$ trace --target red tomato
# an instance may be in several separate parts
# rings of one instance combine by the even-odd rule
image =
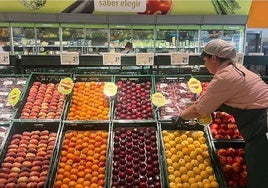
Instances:
[[[169,13],[170,9],[171,11],[172,5],[172,0],[147,0],[146,8],[145,12],[140,12],[137,14],[165,14]]]

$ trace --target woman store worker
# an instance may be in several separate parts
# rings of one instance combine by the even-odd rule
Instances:
[[[211,41],[205,46],[201,56],[203,59],[206,67],[210,73],[214,74],[213,78],[210,82],[206,91],[195,103],[184,110],[178,117],[174,119],[175,123],[178,123],[182,120],[187,120],[208,115],[218,110],[226,112],[234,116],[236,122],[239,130],[246,142],[245,149],[245,158],[247,169],[247,188],[268,188],[268,124],[267,119],[268,97],[268,85],[257,75],[246,68],[241,64],[236,64],[233,59],[236,57],[236,51],[234,46],[224,40],[216,39]]]

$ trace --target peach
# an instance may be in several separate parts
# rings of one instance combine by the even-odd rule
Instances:
[[[32,131],[31,134],[32,135],[39,135],[40,133],[40,131],[38,130],[34,130],[36,131]]]
[[[28,115],[31,111],[30,108],[24,107],[22,111],[22,113],[28,113]]]
[[[9,168],[9,169],[13,167],[13,164],[12,163],[4,162],[3,164],[2,162],[2,167]]]
[[[37,187],[44,187],[45,186],[45,182],[39,182],[37,185]]]
[[[27,118],[32,119],[37,119],[37,114],[33,115],[31,115]]]
[[[35,144],[28,144],[28,148],[37,148],[37,145]]]
[[[54,147],[55,143],[55,140],[51,141],[47,144],[49,145],[53,145]]]
[[[40,173],[40,177],[44,176],[47,177],[48,173],[48,172],[49,171],[45,170]]]
[[[10,168],[7,168],[4,167],[0,168],[0,173],[3,173],[8,174],[10,172]]]
[[[29,182],[27,185],[28,188],[32,188],[37,187],[37,182]]]
[[[14,161],[15,162],[21,163],[26,159],[22,157],[20,157],[19,156],[15,158]]]
[[[29,178],[25,176],[22,176],[18,178],[17,182],[20,183],[27,183]]]
[[[4,185],[7,181],[7,179],[5,178],[0,178],[0,185]]]
[[[29,138],[34,139],[39,139],[39,135],[38,134],[34,134]]]
[[[38,176],[39,177],[40,176],[40,172],[35,171],[31,171],[30,174],[30,176]]]
[[[34,148],[29,148],[27,152],[34,154],[38,151]]]
[[[8,152],[7,154],[6,152],[6,157],[14,157],[12,158],[16,157],[17,154],[14,152]]]
[[[53,150],[54,149],[54,145],[48,145],[47,150]]]
[[[10,182],[6,184],[5,187],[6,188],[12,188],[16,187],[16,183],[12,182]]]
[[[23,143],[19,145],[19,149],[18,150],[22,148],[23,149],[27,149],[28,145],[29,144],[25,144]]]
[[[12,144],[8,146],[8,149],[18,149],[19,146],[16,144]]]
[[[29,141],[25,139],[22,139],[19,144],[29,144]]]
[[[31,170],[31,168],[23,166],[21,168],[21,172],[30,172]]]
[[[39,182],[39,177],[37,176],[30,176],[28,180],[30,182]]]
[[[30,172],[26,171],[22,172],[18,175],[21,177],[29,177],[30,176]]]
[[[32,144],[37,145],[39,142],[37,139],[33,138],[31,140],[30,138],[29,144]]]
[[[36,156],[35,160],[37,161],[41,161],[45,160],[45,157],[43,156]]]
[[[34,160],[36,155],[33,153],[27,153],[25,159],[25,160],[32,161]]]
[[[13,167],[18,167],[19,169],[22,165],[22,163],[18,162],[14,162],[13,165]]]
[[[28,161],[24,161],[22,164],[22,166],[30,168],[32,167],[32,162]]]
[[[39,166],[33,166],[31,169],[31,171],[35,171],[40,172],[42,170],[40,169],[44,170]]]
[[[18,167],[12,167],[10,171],[11,172],[19,173],[21,169]]]
[[[21,157],[25,158],[26,157],[26,153],[24,152],[18,152],[17,155],[17,157]]]
[[[10,145],[14,144],[17,145],[20,143],[20,139],[16,138],[14,139],[12,139]]]
[[[27,188],[27,183],[23,182],[22,183],[18,183],[16,187],[17,188]]]
[[[9,178],[15,178],[19,177],[19,174],[15,172],[10,172],[8,175]]]
[[[20,134],[14,134],[12,137],[12,139],[16,139],[14,138],[21,139],[22,137],[22,135]]]
[[[8,174],[0,173],[0,178],[3,178],[8,179]]]
[[[7,179],[7,183],[11,183],[14,182],[12,183],[17,182],[17,178],[15,177],[10,177]]]
[[[42,170],[48,170],[49,169],[49,165],[43,165],[42,168]]]
[[[42,133],[43,132],[40,133],[41,137],[40,135],[40,140],[48,140],[49,139],[49,135],[46,133],[43,135],[41,135]]]
[[[42,165],[42,161],[38,161],[36,160],[32,162],[32,165],[35,166],[41,166]]]
[[[48,140],[47,139],[43,139],[39,141],[39,144],[48,144]]]
[[[25,131],[21,134],[24,136],[30,136],[32,134],[30,132],[26,131]]]
[[[12,157],[7,156],[6,158],[5,156],[4,162],[6,162],[13,163],[15,159],[16,158]]]
[[[17,151],[17,149],[13,148],[11,148],[7,150],[7,153],[12,152],[16,153]]]
[[[45,182],[47,178],[47,176],[40,176],[39,181],[41,182]]]
[[[44,151],[38,151],[36,155],[39,156],[46,156],[47,153]]]

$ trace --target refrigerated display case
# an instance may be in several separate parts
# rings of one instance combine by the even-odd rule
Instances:
[[[125,48],[126,43],[132,40],[132,26],[130,25],[111,25],[110,28],[110,51],[113,52],[120,52],[124,50]]]
[[[63,51],[73,51],[78,52],[81,54],[83,53],[84,45],[84,25],[64,24],[61,25],[62,39],[62,45]]]
[[[181,52],[194,53],[198,53],[199,51],[199,34],[200,26],[196,25],[192,25],[194,26],[179,26],[178,44],[178,51]]]
[[[142,52],[140,53],[147,52],[154,52],[154,39],[155,41],[154,32],[155,30],[153,25],[134,25],[133,28],[133,40],[132,40],[135,47],[135,51],[138,52]]]
[[[61,51],[60,46],[61,48],[60,38],[60,34],[59,30],[60,30],[59,24],[55,23],[45,23],[39,24],[35,24],[36,28],[37,38],[36,37],[37,49],[37,54],[41,55],[45,55],[49,54],[54,55],[52,54],[57,54]]]
[[[164,53],[173,52],[177,51],[177,47],[178,33],[178,26],[176,25],[158,25],[160,26],[156,26],[156,33],[155,48],[155,52],[158,53]]]
[[[99,24],[101,25],[85,25],[85,40],[84,45],[85,43],[85,49],[84,53],[87,54],[98,54],[104,52],[108,52],[108,25],[103,25]]]
[[[223,40],[229,41],[234,43],[237,52],[243,52],[244,50],[244,39],[245,27],[243,26],[236,26],[227,25],[223,26],[223,37],[222,35]]]
[[[12,38],[12,42],[13,46],[12,47],[12,51],[14,55],[23,55],[36,54],[36,38],[35,27],[33,23],[11,23]]]
[[[4,51],[10,51],[10,34],[9,23],[0,23],[0,43]]]
[[[222,33],[223,26],[221,25],[201,25],[200,36],[200,48],[201,52],[202,50],[207,43],[211,40],[215,39],[222,38],[223,32]]]

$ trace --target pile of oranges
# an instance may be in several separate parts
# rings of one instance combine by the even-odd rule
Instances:
[[[91,81],[89,82],[76,82],[74,85],[71,103],[67,119],[70,120],[107,120],[109,116],[109,100],[107,96],[106,97],[103,90],[104,88],[104,82],[99,82]]]
[[[60,159],[54,184],[54,188],[103,188],[105,184],[105,173],[106,155],[108,135],[107,131],[99,131],[67,131],[64,138]]]
[[[169,187],[172,188],[182,187],[187,188],[195,188],[199,187],[210,188],[214,188],[219,187],[211,162],[205,137],[204,132],[200,131],[180,131],[176,130],[175,132],[164,130],[162,132],[165,148],[167,167],[168,173]]]

